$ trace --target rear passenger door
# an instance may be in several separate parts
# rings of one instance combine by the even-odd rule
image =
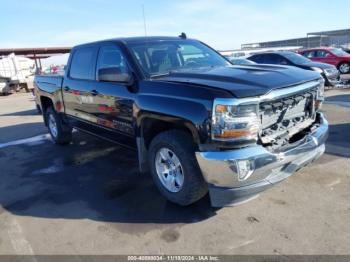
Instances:
[[[95,70],[98,48],[95,44],[90,46],[84,46],[76,48],[72,51],[72,56],[69,62],[69,69],[63,82],[63,99],[65,107],[65,112],[72,124],[76,126],[78,125],[80,121],[96,122],[96,118],[93,113],[94,111],[93,98],[90,92],[95,89]]]

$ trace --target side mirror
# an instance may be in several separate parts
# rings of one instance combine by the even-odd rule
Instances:
[[[131,82],[132,76],[130,73],[122,72],[122,70],[118,67],[111,67],[109,68],[102,68],[98,70],[98,81],[107,82],[130,83]]]

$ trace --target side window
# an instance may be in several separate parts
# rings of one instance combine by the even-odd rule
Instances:
[[[308,58],[314,58],[316,54],[315,55],[316,51],[307,51],[302,54],[302,55]]]
[[[73,54],[72,61],[70,67],[70,77],[75,78],[73,79],[90,80],[94,80],[95,78],[94,70],[96,58],[97,48],[93,47],[87,47],[83,48],[80,48],[76,50]]]
[[[275,55],[271,54],[267,54],[263,56],[264,58],[262,62],[266,64],[277,64],[276,57]]]
[[[320,58],[324,58],[330,56],[330,55],[327,51],[323,50],[318,50],[316,54],[316,56]]]
[[[118,68],[120,71],[120,73],[125,73],[129,71],[128,68],[125,57],[121,51],[117,46],[111,46],[102,46],[100,49],[98,57],[97,66],[97,73],[99,69],[106,68]]]
[[[262,59],[263,61],[262,56],[263,55],[254,55],[252,56],[248,59],[257,63],[262,63]]]
[[[275,60],[275,64],[284,65],[288,65],[290,64],[288,60],[284,57],[281,55],[275,55],[275,59],[273,60]]]

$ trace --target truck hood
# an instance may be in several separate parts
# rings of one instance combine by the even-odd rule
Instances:
[[[272,90],[291,86],[318,79],[320,78],[320,74],[315,72],[305,70],[294,67],[269,65],[241,65],[243,66],[220,67],[200,69],[172,72],[168,75],[164,76],[158,76],[154,81],[161,81],[187,83],[216,88],[227,90],[232,93],[235,97],[240,98],[264,95]]]

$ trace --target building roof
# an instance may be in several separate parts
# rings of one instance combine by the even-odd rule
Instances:
[[[0,56],[8,55],[12,53],[14,53],[17,55],[22,55],[31,58],[46,58],[54,55],[70,53],[71,47],[34,47],[32,48],[0,48]]]
[[[350,29],[342,29],[340,30],[324,31],[307,33],[307,37],[278,40],[243,44],[241,46],[242,49],[246,49],[255,47],[259,48],[270,47],[284,46],[291,45],[300,45],[306,47],[324,45],[332,45],[332,43],[338,46],[343,46],[347,44],[350,45]],[[342,42],[337,41],[333,43],[331,37],[340,37],[347,36],[342,39]]]
[[[320,46],[322,47],[317,47],[307,48],[303,48],[302,51],[306,51],[311,50],[309,51],[316,50],[330,50],[335,48],[333,47],[326,47]]]
[[[322,36],[328,36],[345,35],[350,35],[350,29],[340,29],[342,30],[337,30],[325,31],[315,32],[307,33],[307,35]]]

